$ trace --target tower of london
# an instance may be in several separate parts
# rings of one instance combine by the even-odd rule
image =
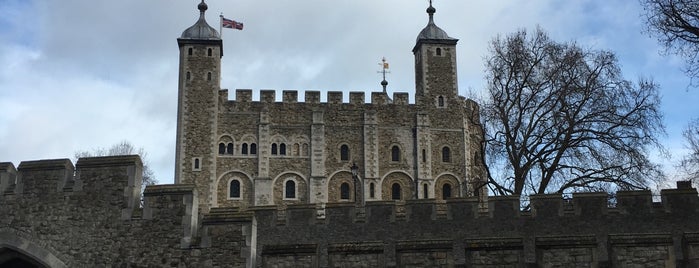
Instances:
[[[409,93],[386,94],[385,85],[381,92],[350,92],[347,103],[341,92],[328,92],[324,103],[319,91],[306,91],[302,102],[297,91],[282,91],[280,102],[273,90],[261,90],[259,100],[252,100],[252,90],[236,90],[233,101],[220,85],[223,43],[218,32],[204,20],[207,7],[203,0],[198,6],[200,19],[177,39],[180,63],[179,68],[175,184],[142,186],[143,162],[138,155],[79,158],[75,164],[68,158],[23,161],[16,167],[12,162],[0,162],[0,267],[60,268],[76,267],[546,267],[699,267],[699,197],[690,182],[678,182],[676,189],[661,189],[659,203],[649,190],[618,191],[612,206],[606,193],[574,193],[566,200],[559,194],[531,195],[528,210],[521,210],[520,196],[488,196],[485,187],[486,168],[481,165],[483,132],[479,124],[478,103],[458,95],[456,69],[456,40],[434,24],[435,7],[428,6],[428,24],[417,36],[413,50],[415,61],[415,103],[409,103]]]
[[[200,205],[205,211],[212,207],[233,207],[340,202],[362,199],[366,201],[424,199],[443,199],[486,195],[483,166],[479,165],[482,154],[482,132],[479,122],[478,103],[458,95],[456,49],[457,41],[434,23],[435,7],[428,7],[428,23],[418,34],[412,51],[415,63],[415,103],[409,103],[409,93],[394,93],[392,97],[384,92],[370,92],[370,103],[365,103],[365,92],[349,92],[349,102],[343,102],[343,92],[327,92],[327,102],[321,102],[320,91],[305,91],[305,101],[298,101],[298,91],[282,91],[282,102],[276,101],[276,90],[260,90],[260,100],[252,100],[252,90],[237,89],[234,100],[230,100],[229,91],[221,88],[221,60],[224,50],[220,34],[206,22],[204,17],[207,7],[204,2],[198,6],[201,18],[177,39],[180,50],[175,183],[194,183],[200,194]],[[352,165],[359,171],[355,179],[351,172]]]

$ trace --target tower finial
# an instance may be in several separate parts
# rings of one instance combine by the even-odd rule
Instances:
[[[203,0],[198,4],[198,8],[200,11],[200,16],[202,16],[203,17],[205,12],[208,8],[208,5],[203,1],[205,0]]]
[[[434,23],[433,18],[433,16],[436,11],[436,10],[432,5],[432,0],[429,0],[429,6],[426,11],[429,15],[429,23]]]
[[[380,63],[378,64],[382,66],[382,70],[377,72],[380,73],[381,73],[383,77],[383,79],[381,82],[381,84],[383,88],[383,93],[386,94],[387,94],[386,88],[387,88],[388,83],[386,79],[386,73],[390,73],[390,71],[388,71],[389,67],[389,65],[385,57],[382,57],[382,63]]]

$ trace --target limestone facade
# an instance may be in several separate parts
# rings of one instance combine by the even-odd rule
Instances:
[[[328,92],[326,101],[322,103],[319,91],[306,91],[302,102],[297,91],[282,91],[281,101],[277,101],[276,90],[260,90],[260,100],[252,100],[252,90],[238,88],[232,101],[227,90],[220,88],[222,42],[217,33],[203,36],[188,36],[189,28],[178,41],[180,48],[180,64],[176,169],[176,183],[194,183],[200,193],[200,205],[204,212],[212,207],[249,206],[338,202],[353,202],[357,196],[367,201],[385,200],[438,199],[477,196],[484,196],[488,193],[483,186],[484,168],[480,164],[482,134],[477,103],[458,95],[456,64],[456,40],[434,25],[431,11],[428,25],[419,35],[414,48],[416,86],[414,103],[409,103],[409,93],[394,93],[392,97],[384,92],[370,92],[370,103],[365,102],[365,92],[351,92],[346,103],[342,92]],[[354,163],[359,171],[356,182],[350,172]]]

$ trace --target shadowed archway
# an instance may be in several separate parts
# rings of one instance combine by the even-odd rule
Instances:
[[[48,268],[48,267],[35,260],[30,257],[19,252],[8,248],[0,248],[0,267],[7,268]]]

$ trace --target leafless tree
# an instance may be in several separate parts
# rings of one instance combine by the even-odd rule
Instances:
[[[699,0],[640,0],[645,12],[644,16],[646,21],[646,31],[656,38],[665,48],[665,53],[672,54],[676,54],[686,61],[685,71],[692,80],[692,85],[697,86],[697,78],[699,78]]]
[[[683,135],[685,139],[686,144],[685,145],[689,152],[682,157],[678,166],[679,170],[684,173],[684,179],[693,181],[694,185],[699,188],[699,118],[696,118],[690,122],[683,131]]]
[[[79,151],[74,154],[76,160],[82,157],[110,156],[127,155],[139,155],[143,162],[143,170],[142,174],[143,188],[147,185],[153,185],[157,183],[157,179],[155,178],[154,174],[147,161],[147,154],[143,148],[137,148],[132,144],[128,141],[122,141],[116,144],[115,144],[108,148],[98,148],[91,151]]]
[[[483,104],[482,116],[484,121],[487,161],[490,187],[498,194],[517,194],[522,195],[572,191],[588,191],[648,188],[651,182],[662,178],[662,173],[658,165],[651,163],[647,156],[651,147],[664,151],[657,138],[665,133],[660,111],[657,85],[648,79],[633,83],[623,78],[615,56],[613,52],[584,49],[573,43],[557,43],[538,27],[532,34],[520,30],[503,38],[499,36],[491,40],[490,53],[485,60],[488,92]]]

